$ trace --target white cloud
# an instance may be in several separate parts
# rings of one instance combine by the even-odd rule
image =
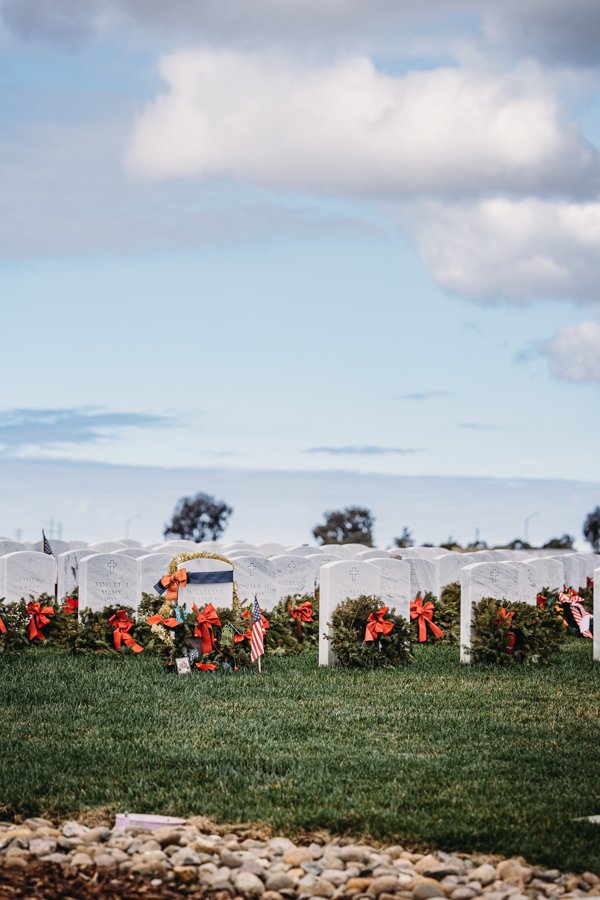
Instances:
[[[194,177],[224,177],[299,190],[394,197],[434,194],[471,195],[483,192],[579,191],[597,181],[597,154],[573,129],[562,122],[554,95],[536,69],[504,76],[449,68],[413,72],[396,77],[378,72],[367,57],[347,58],[317,69],[274,55],[200,50],[174,53],[162,59],[160,70],[169,88],[146,107],[135,124],[127,158],[132,173],[155,178]]]
[[[435,279],[442,287],[481,302],[525,302],[537,298],[571,298],[583,302],[600,303],[600,284],[598,280],[598,260],[600,256],[600,202],[580,203],[564,201],[548,201],[532,198],[517,200],[497,198],[470,204],[429,203],[410,210],[405,216],[408,227],[413,231],[421,256]]]
[[[562,379],[578,382],[600,382],[600,321],[584,321],[579,324],[565,327],[561,329],[549,340],[543,346],[541,352],[546,358],[553,374]]]

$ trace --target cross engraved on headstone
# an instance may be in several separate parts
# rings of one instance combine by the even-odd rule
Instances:
[[[391,568],[389,565],[385,565],[381,570],[384,576],[388,577],[391,573]]]
[[[108,566],[111,575],[113,575],[115,570],[117,566],[116,561],[112,560],[107,563],[107,568]]]
[[[535,576],[533,572],[528,572],[528,581],[531,586],[535,586]]]
[[[293,560],[288,563],[288,567],[291,573],[293,574],[294,571],[297,566],[295,562]]]
[[[33,561],[33,558],[30,556],[27,557],[27,561],[30,565]]]
[[[493,568],[495,569],[490,570],[489,576],[491,580],[496,581],[498,578],[500,573],[498,568]]]
[[[353,567],[349,572],[353,582],[356,582],[359,572],[359,570],[355,567]]]
[[[248,565],[248,570],[251,577],[253,576],[256,569],[256,565],[254,563],[250,563],[249,567]]]

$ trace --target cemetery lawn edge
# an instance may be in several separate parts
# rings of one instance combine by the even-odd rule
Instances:
[[[14,657],[0,657],[0,818],[40,815],[67,819],[95,809],[181,815],[204,815],[221,822],[261,822],[284,834],[326,828],[333,833],[457,851],[521,855],[534,864],[600,872],[600,827],[575,819],[600,813],[600,666],[591,661],[591,641],[570,639],[555,665],[497,668],[458,666],[458,649],[444,646],[418,648],[416,663],[397,671],[366,672],[316,667],[316,655],[265,659],[263,677],[253,671],[224,675],[198,674],[177,677],[165,673],[156,658],[75,656],[40,646]]]

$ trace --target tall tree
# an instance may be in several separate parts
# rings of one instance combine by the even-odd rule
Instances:
[[[597,506],[593,511],[588,514],[583,525],[583,534],[585,538],[596,552],[600,552],[600,506]]]
[[[207,494],[200,492],[193,496],[181,498],[177,504],[170,523],[165,526],[163,533],[165,537],[174,537],[199,542],[209,539],[215,540],[224,532],[228,519],[234,510],[223,501],[219,501]]]
[[[363,543],[368,546],[373,546],[373,533],[374,519],[369,509],[355,506],[348,506],[344,510],[324,512],[325,523],[315,526],[312,532],[315,538],[325,544],[338,544]]]

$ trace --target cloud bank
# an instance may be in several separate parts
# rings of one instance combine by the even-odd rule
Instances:
[[[68,445],[95,442],[107,436],[114,436],[124,428],[153,428],[166,426],[171,421],[166,417],[149,414],[98,410],[82,408],[59,409],[18,408],[0,411],[0,449],[10,452],[16,452],[26,447],[50,448]]]
[[[600,256],[600,203],[547,200],[537,198],[513,199],[499,197],[472,204],[427,203],[406,216],[407,227],[413,232],[423,260],[437,282],[446,289],[480,302],[525,303],[537,298],[568,298],[591,304],[600,304],[600,289],[598,283],[598,260]]]
[[[269,187],[349,195],[403,198],[426,194],[467,196],[497,191],[512,193],[578,191],[598,180],[598,153],[582,139],[575,128],[562,122],[554,95],[535,73],[498,75],[444,68],[393,76],[378,71],[368,57],[347,58],[323,67],[306,66],[285,56],[205,50],[172,53],[161,60],[160,71],[169,89],[147,105],[135,124],[126,160],[132,173],[156,179],[187,177],[247,180]]]

